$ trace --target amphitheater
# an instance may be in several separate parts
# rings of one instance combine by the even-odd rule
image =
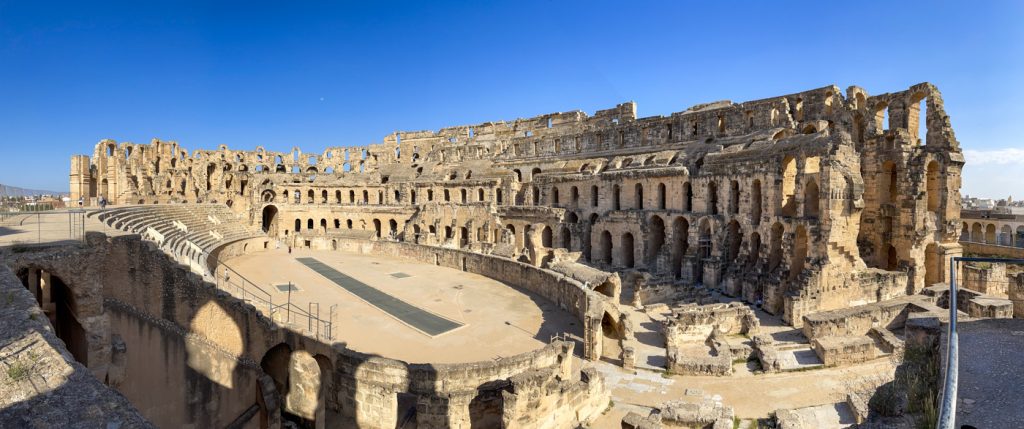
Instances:
[[[798,421],[825,396],[845,392],[849,385],[826,385],[836,366],[864,376],[891,370],[888,358],[912,341],[935,341],[941,316],[950,258],[961,255],[960,172],[965,162],[937,88],[924,82],[902,91],[871,96],[861,87],[827,87],[749,102],[717,101],[663,116],[638,118],[632,101],[590,115],[579,111],[388,135],[377,145],[329,148],[316,153],[229,149],[190,151],[172,140],[137,144],[102,140],[90,154],[71,157],[70,197],[85,206],[85,233],[77,241],[19,246],[17,226],[10,225],[0,275],[7,301],[3,351],[24,350],[51,372],[9,378],[0,420],[21,426],[192,427],[531,428],[616,427],[746,427],[763,418]],[[975,313],[1005,312],[1012,304],[980,298]],[[855,397],[843,397],[844,408],[859,422],[869,414]],[[802,385],[806,393],[783,393],[786,382]],[[725,400],[694,392],[723,388]]]

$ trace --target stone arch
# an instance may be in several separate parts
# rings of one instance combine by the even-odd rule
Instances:
[[[756,226],[760,224],[762,213],[762,205],[761,201],[762,197],[761,192],[761,181],[757,179],[754,179],[751,185],[751,223]]]
[[[1018,226],[1015,232],[1016,232],[1015,236],[1014,245],[1016,247],[1020,247],[1024,248],[1024,226]]]
[[[662,210],[666,210],[666,187],[664,183],[659,183],[657,187],[656,199],[657,201],[656,205],[657,209]]]
[[[262,230],[269,235],[276,236],[278,210],[276,206],[272,205],[266,205],[262,211]]]
[[[941,175],[938,161],[933,160],[928,163],[926,170],[927,180],[926,186],[927,196],[927,207],[928,211],[937,213],[941,205],[942,189]]]
[[[572,250],[572,238],[570,229],[566,226],[562,226],[560,230],[560,235],[561,247],[568,250]]]
[[[973,242],[984,243],[984,233],[983,226],[979,222],[975,222],[972,226],[970,241]]]
[[[713,215],[718,215],[718,196],[717,183],[713,181],[709,181],[707,186],[708,192],[707,198],[708,206],[707,211]]]
[[[770,251],[769,254],[768,266],[769,270],[775,270],[780,264],[782,260],[782,245],[784,229],[783,225],[780,223],[775,223],[771,229]]]
[[[635,268],[635,261],[634,238],[632,233],[626,232],[628,233],[623,234],[621,242],[622,264],[620,264],[626,268]]]
[[[985,226],[985,244],[997,244],[996,229],[995,224],[989,224]]]
[[[686,218],[679,216],[673,221],[672,232],[673,242],[671,260],[672,273],[675,278],[681,278],[682,261],[688,249],[689,224]]]
[[[613,261],[612,254],[613,250],[613,246],[610,232],[606,230],[601,233],[600,238],[600,243],[602,262],[606,264],[611,265]]]
[[[375,237],[379,239],[380,238],[382,237],[382,225],[380,219],[373,219],[373,224],[375,233]]]
[[[557,208],[560,204],[560,198],[559,191],[557,186],[552,186],[550,192],[550,205]]]
[[[613,199],[612,210],[620,210],[621,206],[620,205],[620,198],[621,190],[619,185],[615,184],[613,187],[613,193],[612,197]]]
[[[260,366],[263,372],[269,376],[273,380],[279,399],[279,403],[283,408],[285,404],[284,400],[287,396],[290,385],[289,380],[292,349],[288,344],[280,343],[267,351],[263,356],[260,362]]]
[[[792,259],[790,263],[789,278],[792,281],[796,279],[804,269],[805,264],[808,253],[808,238],[806,228],[802,225],[797,226],[793,244]]]
[[[738,257],[742,243],[743,235],[742,231],[738,222],[735,219],[730,221],[727,227],[728,246],[725,263],[729,265],[733,264]]]
[[[644,204],[643,185],[640,183],[636,183],[634,188],[634,208],[641,210],[645,209],[644,208]]]
[[[551,248],[553,243],[552,231],[549,226],[545,226],[542,230],[542,246],[545,248]]]
[[[739,182],[736,180],[731,180],[730,185],[730,191],[729,210],[730,214],[739,214],[740,198],[740,191]]]
[[[692,187],[690,182],[685,182],[683,185],[683,212],[692,212],[693,207],[692,204],[693,196]]]
[[[1000,229],[998,244],[1004,246],[1013,246],[1013,230],[1011,226],[1007,225],[1003,225]]]
[[[757,263],[760,257],[761,243],[761,239],[759,233],[755,231],[751,233],[750,238],[748,245],[748,258],[747,263],[748,267],[754,267]]]
[[[649,220],[649,234],[646,247],[647,251],[646,259],[649,266],[653,266],[660,251],[664,244],[665,238],[665,224],[663,220],[660,216],[654,215]]]
[[[819,189],[816,182],[813,178],[809,178],[804,187],[803,215],[807,218],[819,218],[819,209],[820,199]]]
[[[618,359],[620,355],[620,346],[619,342],[623,337],[622,330],[617,320],[609,313],[605,311],[601,321],[602,339],[602,358]]]
[[[797,170],[795,157],[787,156],[783,159],[781,168],[782,180],[780,207],[780,214],[783,216],[796,216],[796,178]]]

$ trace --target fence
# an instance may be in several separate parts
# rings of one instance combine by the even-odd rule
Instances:
[[[957,274],[962,271],[967,278],[967,270],[960,267],[961,263],[1000,264],[1024,264],[1024,259],[991,258],[985,257],[955,257],[951,259],[949,276],[950,280],[949,303],[950,317],[947,329],[947,339],[945,376],[940,394],[940,404],[938,424],[939,429],[953,429],[956,418],[956,405],[958,385],[959,365],[959,340],[957,328],[958,306],[957,302],[958,296],[958,283]]]
[[[56,211],[38,211],[0,212],[0,240],[5,244],[37,244],[59,242],[79,242],[84,241],[85,233],[85,211],[81,209],[72,209]]]
[[[241,299],[252,304],[259,310],[276,322],[295,327],[305,327],[306,332],[319,340],[333,340],[333,322],[336,305],[332,305],[329,309],[325,319],[321,314],[321,305],[317,302],[309,302],[305,309],[291,301],[292,285],[289,281],[287,297],[275,304],[272,294],[247,278],[233,268],[221,262],[216,269],[215,277],[218,289],[224,290]]]

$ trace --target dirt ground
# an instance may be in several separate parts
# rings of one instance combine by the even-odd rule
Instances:
[[[415,363],[455,363],[488,360],[527,352],[543,347],[555,333],[566,331],[578,337],[582,335],[582,326],[571,316],[543,298],[482,276],[452,269],[391,258],[342,252],[296,249],[290,254],[283,248],[243,255],[226,261],[228,265],[272,295],[274,303],[287,301],[287,294],[276,287],[291,282],[299,289],[291,294],[291,301],[305,310],[310,302],[319,302],[321,318],[327,318],[332,306],[336,306],[334,312],[334,341],[344,343],[351,349]],[[411,304],[464,325],[456,330],[430,337],[360,299],[297,261],[298,257],[313,257],[352,277]]]

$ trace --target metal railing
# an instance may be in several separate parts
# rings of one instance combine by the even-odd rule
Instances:
[[[947,328],[947,341],[945,375],[940,396],[940,405],[938,423],[938,429],[953,429],[956,417],[956,404],[958,384],[959,348],[957,325],[958,308],[957,301],[957,274],[960,262],[980,262],[991,263],[1024,264],[1024,260],[1003,258],[969,257],[952,257],[950,263],[950,269],[949,276],[950,280],[949,301],[950,318]]]
[[[283,302],[274,303],[272,294],[247,278],[233,268],[223,263],[219,263],[214,274],[217,288],[223,290],[244,301],[251,303],[274,321],[293,326],[305,326],[308,334],[320,340],[333,340],[333,321],[337,304],[330,306],[326,320],[321,314],[321,307],[319,302],[308,302],[306,310],[291,302],[292,282],[288,283],[288,298]]]
[[[57,242],[84,241],[85,237],[85,210],[80,209],[64,210],[4,212],[0,212],[0,227],[6,228],[3,232],[4,240],[12,244],[37,244]]]

